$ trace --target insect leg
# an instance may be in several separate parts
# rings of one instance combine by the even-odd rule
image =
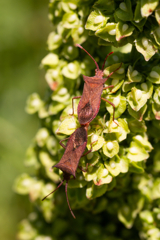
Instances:
[[[115,85],[110,85],[108,86],[103,88],[103,90],[110,88],[113,88],[114,86]]]
[[[80,96],[75,96],[77,97],[73,97],[72,99],[72,114],[68,114],[72,116],[74,115],[74,100],[73,102],[74,99],[78,99],[82,97]]]
[[[66,149],[66,146],[61,142],[68,140],[70,138],[67,138],[62,140],[58,143],[65,149]]]
[[[86,153],[82,155],[82,157],[85,156],[91,152],[92,152],[93,148],[92,147],[93,144],[99,140],[97,140],[91,143],[91,149],[86,152]],[[80,165],[78,168],[84,172],[87,172],[88,168],[88,164],[89,166],[88,162],[86,165],[86,169],[83,169]]]
[[[88,168],[88,162],[86,165],[86,169],[85,169],[80,166],[78,166],[79,169],[84,172],[87,172]]]
[[[111,91],[112,92],[113,87],[114,89],[114,85],[110,85],[108,86],[103,88],[103,90],[110,88],[112,88]]]
[[[115,110],[115,105],[113,103],[106,99],[102,98],[101,99],[105,101],[111,105],[113,106],[113,122],[119,126],[114,120]]]
[[[119,70],[122,64],[122,62],[119,67],[108,75],[107,78],[107,79],[114,73],[118,70]]]
[[[92,142],[91,145],[91,149],[87,151],[87,152],[82,155],[82,157],[85,156],[91,152],[92,152],[93,148],[92,149],[92,145],[98,141],[97,139],[96,141]]]

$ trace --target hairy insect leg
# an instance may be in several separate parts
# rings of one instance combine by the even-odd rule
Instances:
[[[64,178],[61,183],[57,186],[57,188],[43,198],[42,201],[46,199],[47,197],[53,193],[63,184],[64,180]]]
[[[91,149],[87,151],[87,152],[82,155],[82,157],[85,156],[91,152],[92,152],[93,148],[92,149],[92,145],[98,141],[97,139],[96,141],[92,142],[91,145]]]
[[[85,169],[80,166],[78,166],[79,169],[84,172],[87,172],[88,168],[88,164],[89,165],[87,162],[86,167]]]
[[[72,99],[72,114],[68,114],[72,116],[74,115],[74,100],[73,102],[74,99],[78,99],[82,97],[80,96],[75,96],[77,97],[73,97]]]
[[[111,92],[110,90],[111,93],[114,87],[114,85],[109,85],[111,86],[104,87],[103,90],[110,88],[111,88]]]
[[[86,153],[82,155],[82,157],[85,156],[91,152],[92,152],[93,148],[92,149],[92,145],[98,141],[97,139],[96,141],[92,142],[91,145],[91,149],[86,152]],[[78,166],[79,169],[84,172],[87,172],[89,163],[86,164],[86,169],[84,169],[80,166]]]
[[[102,98],[101,99],[105,101],[111,105],[113,106],[113,122],[117,125],[119,126],[118,123],[117,124],[114,120],[115,110],[115,105],[113,103],[106,99]]]
[[[74,218],[76,218],[72,210],[71,209],[69,202],[67,192],[68,182],[67,180],[65,187],[66,198],[67,200],[68,206],[73,217]]]
[[[67,139],[60,140],[59,144],[65,149],[66,149],[66,146],[61,142],[68,140],[70,138],[65,138]]]
[[[113,88],[114,86],[115,85],[110,85],[108,86],[103,88],[103,90],[110,88]]]

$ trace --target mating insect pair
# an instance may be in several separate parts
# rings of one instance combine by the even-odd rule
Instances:
[[[84,154],[83,153],[86,147],[87,141],[87,132],[89,124],[97,115],[99,111],[102,91],[105,89],[115,87],[112,85],[104,88],[104,84],[109,77],[122,66],[120,65],[116,70],[109,74],[107,78],[103,78],[104,73],[103,72],[106,60],[107,60],[108,56],[114,52],[109,53],[106,57],[101,70],[100,70],[98,65],[94,58],[81,46],[77,43],[76,46],[82,49],[92,58],[96,65],[95,76],[91,77],[83,76],[85,82],[83,91],[82,96],[77,96],[72,99],[72,106],[73,110],[72,115],[74,114],[74,104],[73,100],[76,99],[81,98],[81,99],[78,105],[78,119],[81,126],[70,136],[66,146],[61,142],[67,140],[65,139],[61,141],[60,140],[60,144],[65,150],[64,154],[61,159],[59,163],[53,166],[63,171],[63,179],[62,181],[55,190],[42,199],[43,200],[58,189],[63,183],[66,179],[65,189],[67,201],[71,214],[75,218],[70,206],[67,194],[67,190],[68,182],[71,176],[76,177],[76,172],[81,157],[87,154],[92,151],[92,147],[89,151]],[[107,102],[113,106],[113,122],[114,120],[114,116],[115,108],[114,104],[106,99],[102,98],[103,100]]]

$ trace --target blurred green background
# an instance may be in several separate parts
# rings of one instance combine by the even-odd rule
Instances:
[[[30,211],[28,202],[27,197],[19,196],[13,192],[13,184],[16,177],[17,176],[26,170],[23,162],[25,157],[25,152],[36,132],[38,127],[38,118],[35,116],[30,116],[25,113],[25,105],[28,95],[33,92],[37,92],[43,97],[43,89],[46,88],[46,84],[44,80],[44,71],[39,69],[40,61],[46,54],[46,42],[48,33],[51,31],[52,27],[48,19],[48,1],[44,0],[29,0],[25,1],[17,0],[1,0],[0,3],[0,81],[1,85],[0,90],[0,192],[0,239],[10,240],[8,239],[16,239],[17,223],[23,218],[27,216]]]

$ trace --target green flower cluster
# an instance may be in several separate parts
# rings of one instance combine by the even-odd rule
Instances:
[[[49,53],[40,63],[46,70],[45,77],[49,87],[44,100],[36,93],[32,94],[28,99],[26,109],[28,113],[32,114],[37,112],[40,119],[41,126],[27,152],[25,164],[35,169],[35,173],[31,176],[25,173],[20,176],[15,183],[15,190],[21,194],[28,194],[33,204],[33,212],[19,224],[18,240],[77,240],[82,238],[88,240],[92,239],[113,240],[129,239],[156,240],[160,239],[160,179],[159,175],[160,169],[160,151],[159,147],[160,135],[160,67],[159,62],[160,56],[158,52],[160,45],[160,5],[158,0],[121,1],[115,0],[63,0],[59,1],[50,0],[49,7],[50,11],[49,16],[54,26],[54,31],[50,33],[47,41]],[[76,224],[70,215],[66,201],[64,189],[60,189],[52,196],[48,197],[45,201],[40,201],[44,196],[55,189],[63,173],[57,169],[50,171],[51,166],[55,165],[61,158],[65,151],[59,146],[59,141],[70,135],[80,126],[78,120],[77,113],[78,99],[74,105],[74,113],[72,117],[72,97],[81,95],[84,83],[82,75],[93,76],[95,67],[93,60],[83,51],[74,46],[75,43],[83,44],[84,48],[96,59],[100,66],[109,52],[113,50],[114,54],[108,57],[104,71],[105,78],[122,63],[121,67],[107,81],[105,86],[114,85],[112,92],[108,89],[103,91],[102,97],[114,103],[116,124],[113,120],[113,107],[107,103],[101,102],[100,110],[97,116],[90,124],[88,132],[88,140],[87,145],[88,151],[93,141],[93,151],[81,159],[79,165],[84,168],[88,165],[87,173],[77,169],[76,179],[69,180],[68,189],[68,195],[71,206],[77,218]],[[75,228],[71,227],[73,222]]]

